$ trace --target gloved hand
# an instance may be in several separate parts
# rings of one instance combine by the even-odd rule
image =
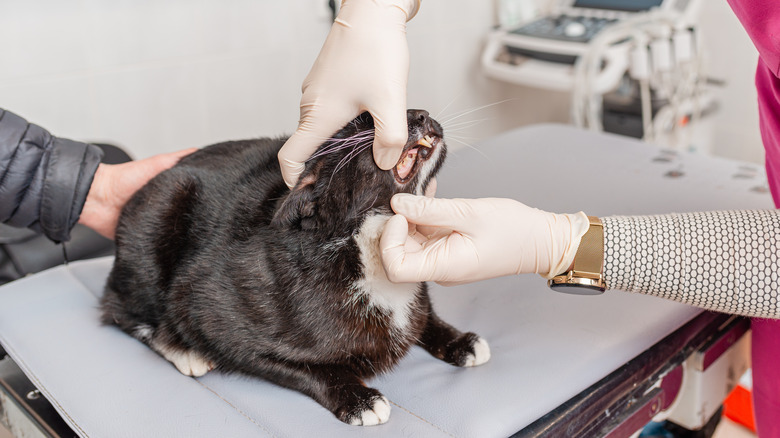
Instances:
[[[585,213],[569,214],[555,214],[528,207],[514,200],[497,198],[469,199],[441,199],[399,194],[392,197],[391,206],[397,214],[388,221],[380,241],[380,246],[384,267],[389,279],[394,282],[435,281],[444,285],[453,285],[513,274],[537,273],[549,278],[567,270],[572,263],[581,238],[590,226]]]
[[[409,65],[409,56],[406,38],[406,21],[412,18],[419,6],[419,0],[343,0],[341,9],[311,70],[303,83],[299,127],[278,153],[283,177],[289,188],[293,187],[304,168],[304,163],[319,146],[360,113],[367,111],[373,116],[376,129],[373,150],[375,161],[385,171],[397,163],[408,136],[406,116],[406,96]]]
[[[141,160],[112,165],[102,163],[98,166],[88,193],[79,219],[79,223],[86,225],[105,237],[113,239],[121,210],[134,193],[144,186],[148,181],[161,172],[175,165],[181,158],[194,152],[196,147],[170,153],[157,155]]]

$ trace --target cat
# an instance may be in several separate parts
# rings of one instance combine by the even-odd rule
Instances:
[[[391,404],[378,390],[364,385],[363,380],[391,369],[415,343],[435,357],[456,366],[476,366],[490,358],[488,342],[473,333],[461,333],[434,314],[425,283],[393,284],[386,278],[377,244],[384,225],[391,216],[390,199],[396,193],[423,194],[447,156],[442,127],[424,110],[408,110],[407,115],[409,139],[396,166],[386,172],[375,165],[371,147],[374,137],[373,118],[364,112],[327,141],[308,160],[296,186],[289,191],[282,178],[277,157],[285,138],[232,141],[208,146],[182,159],[176,166],[151,180],[123,207],[116,233],[116,258],[101,301],[103,323],[114,324],[158,352],[185,375],[200,376],[213,369],[256,376],[310,396],[345,423],[366,426],[387,422]]]

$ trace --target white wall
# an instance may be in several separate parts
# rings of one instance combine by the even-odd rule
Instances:
[[[702,0],[703,5],[700,17],[700,30],[703,38],[707,66],[706,71],[711,77],[726,81],[727,86],[714,89],[721,109],[713,116],[711,152],[715,155],[759,163],[764,163],[764,152],[759,131],[758,118],[757,95],[754,83],[754,77],[759,54],[725,0]]]
[[[4,4],[0,20],[0,39],[4,42],[0,60],[0,104],[59,135],[84,140],[107,140],[124,145],[139,157],[192,146],[200,146],[222,140],[291,132],[297,124],[300,84],[317,53],[330,25],[327,16],[312,12],[314,0],[281,2],[277,1],[235,0],[224,2],[201,0],[156,1],[152,0],[86,0],[70,2],[39,0]]]
[[[225,140],[293,132],[297,122],[301,81],[309,69],[330,26],[324,0],[233,0],[226,2],[203,0],[75,0],[71,2],[14,0],[4,3],[0,17],[0,41],[4,42],[0,60],[0,106],[12,110],[58,135],[88,141],[111,141],[124,146],[137,157]],[[542,122],[568,122],[568,95],[506,84],[485,78],[479,71],[478,61],[484,35],[496,23],[493,0],[425,0],[421,12],[408,26],[411,65],[408,106],[426,109],[444,119],[463,111],[502,102],[451,121],[450,132],[469,144],[513,127]],[[724,0],[703,0],[702,27],[715,49],[710,57],[712,75],[729,81],[729,87],[722,92],[722,111],[718,114],[712,151],[722,155],[759,162],[762,158],[756,118],[752,76],[756,54]]]

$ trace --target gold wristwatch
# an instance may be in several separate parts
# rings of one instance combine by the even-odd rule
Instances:
[[[604,246],[604,236],[602,223],[599,218],[589,216],[589,228],[583,236],[574,258],[572,269],[552,278],[547,282],[550,288],[558,292],[583,295],[595,295],[603,293],[606,288],[603,276]]]

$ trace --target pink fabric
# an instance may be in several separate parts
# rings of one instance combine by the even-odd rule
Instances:
[[[754,414],[759,438],[780,438],[780,320],[752,319],[752,362]],[[760,59],[756,75],[761,133],[766,152],[766,166],[770,188],[776,205],[780,208],[780,78]]]
[[[765,156],[767,174],[771,192],[776,206],[780,208],[780,79],[768,67],[763,61],[759,59],[755,81],[758,94],[759,124],[766,155]]]
[[[752,365],[753,387],[752,391],[757,433],[759,438],[775,438],[780,437],[780,320],[752,319]]]
[[[780,0],[729,0],[730,5],[758,50],[760,58],[756,74],[756,82],[761,133],[766,153],[766,166],[770,188],[776,206],[780,207],[780,80],[778,76],[780,69]],[[759,438],[780,438],[780,320],[753,319],[752,324],[752,366],[754,413]]]
[[[777,74],[780,67],[780,3],[776,0],[728,0],[728,2],[750,37],[756,47],[763,62],[768,66],[772,73]]]

